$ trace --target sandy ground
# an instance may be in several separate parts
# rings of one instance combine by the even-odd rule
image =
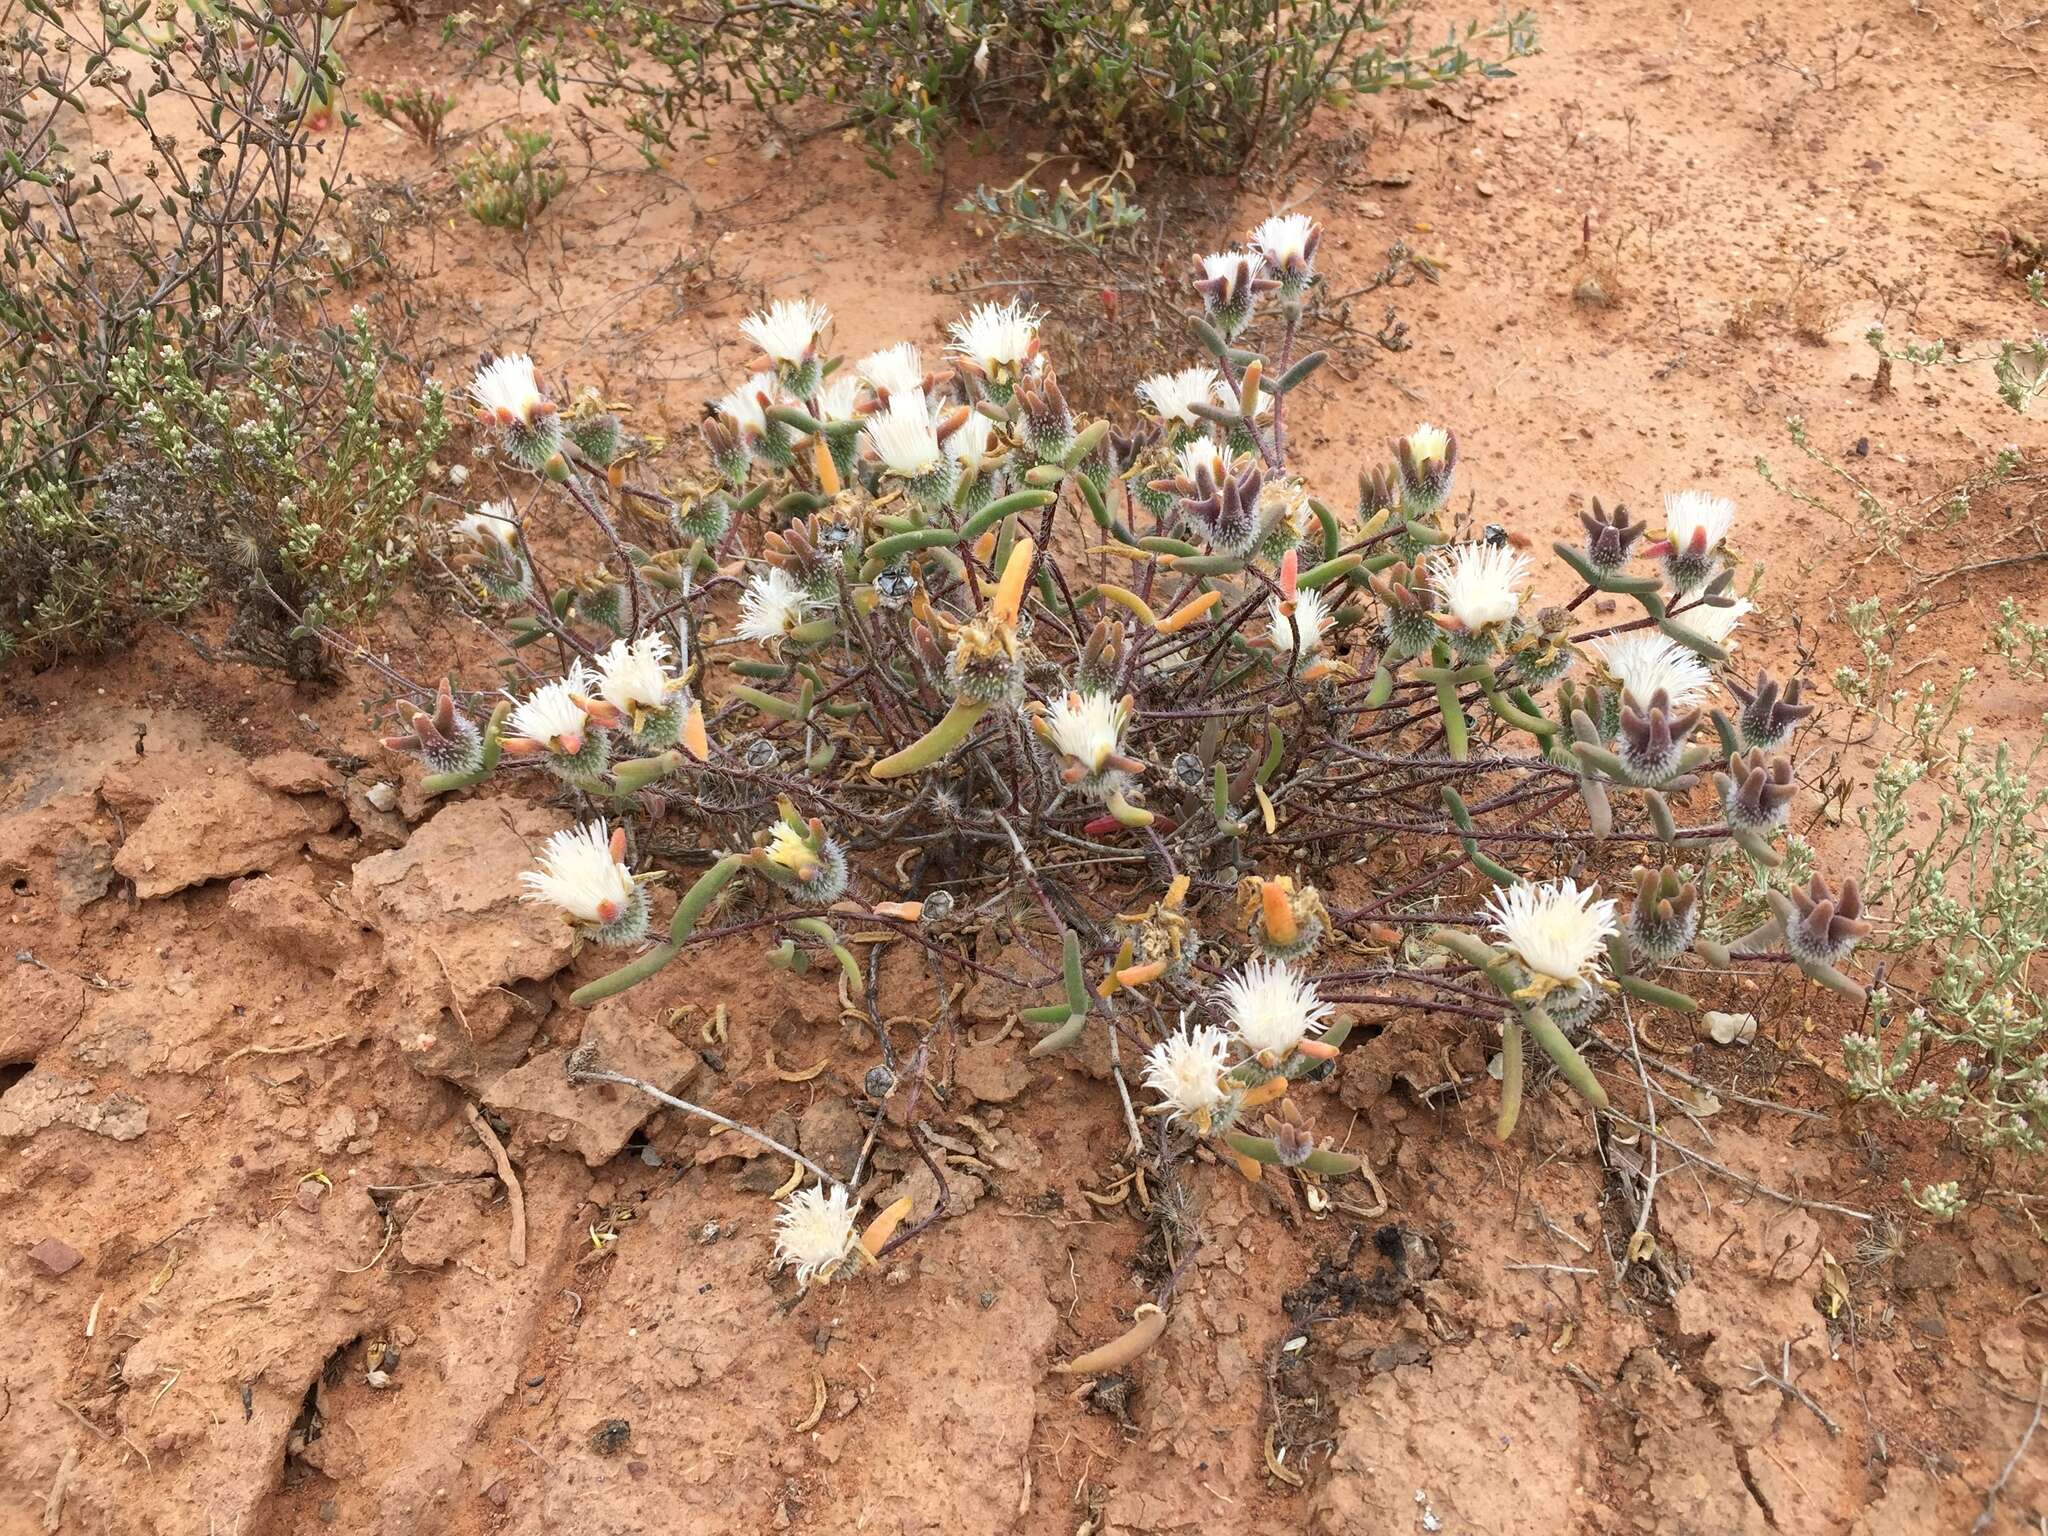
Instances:
[[[1835,1207],[1900,1215],[1899,1180],[1970,1175],[1966,1157],[1841,1100],[1837,1010],[1776,978],[1713,998],[1764,1019],[1755,1044],[1729,1051],[1654,1025],[1648,1047],[1720,1092],[1683,1134],[1739,1177],[1672,1171],[1658,1188],[1661,1264],[1616,1266],[1635,1219],[1572,1100],[1539,1096],[1514,1143],[1494,1145],[1482,1042],[1441,1020],[1385,1019],[1321,1092],[1374,1172],[1325,1211],[1204,1164],[1183,1192],[1202,1237],[1171,1328],[1118,1394],[1082,1399],[1048,1365],[1115,1334],[1160,1275],[1158,1192],[1127,1178],[1114,1097],[1097,1063],[1028,1062],[1009,1030],[1016,998],[970,988],[948,1098],[934,1104],[956,1210],[870,1281],[804,1297],[769,1269],[774,1158],[560,1078],[562,1054],[581,1038],[838,1166],[860,1142],[868,1051],[827,977],[768,972],[742,940],[585,1017],[565,997],[601,965],[515,901],[517,872],[562,813],[509,795],[429,805],[375,742],[356,687],[303,693],[153,634],[118,659],[8,679],[0,728],[0,872],[14,955],[0,1031],[1,1529],[124,1533],[846,1531],[1917,1533],[1968,1529],[2035,1412],[2048,1356],[2040,1239],[2021,1200],[1987,1200],[1956,1228],[1909,1222],[1895,1256]],[[1289,185],[1216,191],[1190,245],[1286,206],[1320,218],[1332,287],[1361,285],[1397,239],[1441,263],[1444,281],[1359,297],[1352,320],[1371,330],[1391,299],[1413,344],[1397,354],[1332,329],[1333,364],[1291,425],[1312,482],[1337,494],[1418,417],[1458,427],[1474,516],[1547,541],[1591,495],[1653,509],[1664,489],[1701,484],[1742,502],[1739,547],[1765,574],[1741,660],[1801,661],[1827,703],[1800,770],[1813,788],[1863,780],[1878,760],[1827,681],[1854,653],[1840,609],[1867,594],[1914,621],[1899,660],[1938,680],[1986,659],[1985,622],[2005,595],[2040,617],[2040,565],[1942,572],[2039,549],[2039,483],[1983,493],[1956,528],[1916,514],[2003,442],[2045,439],[1991,398],[1987,370],[1897,371],[1880,393],[1865,329],[1981,347],[2028,324],[1999,231],[2048,225],[2042,33],[2009,8],[1929,1],[1757,13],[1740,6],[1547,5],[1542,52],[1513,80],[1329,116]],[[1002,267],[951,203],[1019,166],[962,150],[933,178],[882,179],[836,137],[789,145],[738,119],[654,173],[607,161],[521,242],[476,228],[453,205],[450,166],[371,119],[351,147],[357,219],[382,209],[412,341],[454,378],[481,345],[518,346],[631,406],[644,429],[680,433],[745,362],[733,326],[760,294],[812,294],[833,308],[841,353],[937,332]],[[358,79],[451,81],[459,60],[395,26],[359,28]],[[422,671],[485,652],[463,625],[408,606],[378,639]],[[1893,547],[1785,434],[1788,415],[1906,518]],[[1987,1530],[2035,1531],[2048,1510],[2048,1449],[2018,1461]],[[1974,720],[1984,737],[2027,735],[2048,694],[1998,678]],[[526,1236],[516,1262],[511,1203],[463,1106],[480,1100],[508,1134]],[[551,110],[476,82],[459,85],[458,131]],[[1092,293],[1037,293],[1076,334],[1115,332]],[[884,1013],[930,1013],[930,981],[891,958]],[[934,1193],[909,1154],[883,1153],[909,1194]],[[1769,488],[1757,458],[1826,511]]]

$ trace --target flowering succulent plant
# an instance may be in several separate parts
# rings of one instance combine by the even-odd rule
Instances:
[[[760,943],[774,967],[834,966],[853,1014],[878,983],[857,948],[884,938],[922,951],[947,990],[980,972],[1051,999],[1019,1005],[1044,1055],[1100,1032],[1135,1149],[1146,1148],[1134,1083],[1170,1159],[1200,1141],[1246,1174],[1338,1179],[1358,1165],[1314,1133],[1312,1096],[1361,1007],[1407,1007],[1487,1031],[1500,1045],[1503,1135],[1520,1113],[1529,1040],[1596,1109],[1606,1094],[1580,1052],[1612,998],[1688,1012],[1699,1005],[1670,982],[1695,954],[1726,967],[1763,953],[1854,996],[1853,949],[1870,927],[1855,884],[1774,887],[1798,787],[1785,750],[1811,711],[1797,683],[1719,675],[1754,598],[1732,590],[1732,502],[1698,490],[1667,499],[1663,534],[1595,500],[1551,562],[1521,529],[1474,525],[1451,502],[1456,479],[1477,473],[1450,428],[1423,422],[1358,471],[1356,503],[1330,500],[1289,456],[1289,423],[1323,356],[1302,348],[1304,301],[1324,252],[1314,219],[1286,213],[1199,265],[1190,324],[1207,357],[1121,382],[1124,420],[1092,418],[1021,300],[983,304],[951,326],[945,351],[904,340],[848,362],[827,350],[828,313],[802,296],[778,300],[740,326],[761,356],[703,418],[702,454],[663,490],[639,480],[653,451],[610,404],[556,413],[529,358],[488,359],[471,391],[510,490],[454,527],[480,615],[508,637],[505,694],[412,688],[387,744],[422,757],[436,793],[539,767],[582,819],[543,850],[528,893],[629,958],[575,992],[583,1006],[641,984],[701,942]],[[890,1238],[853,1235],[862,1179],[839,1182],[797,1159],[816,1179],[783,1201],[775,1251],[804,1284],[858,1271]],[[523,535],[541,497],[564,499],[590,531],[579,569],[547,569]],[[872,1097],[915,1092],[950,1001],[905,1064],[878,1016]],[[1740,862],[1772,913],[1737,939],[1717,901],[1716,861]],[[658,928],[648,888],[695,840],[701,867]],[[972,942],[993,920],[1016,938],[996,959]],[[708,922],[738,886],[756,897]],[[1303,868],[1342,869],[1318,889]]]

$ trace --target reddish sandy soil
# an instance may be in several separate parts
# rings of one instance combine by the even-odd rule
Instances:
[[[580,1038],[838,1166],[859,1142],[871,1040],[843,1018],[832,975],[771,972],[743,939],[586,1016],[566,996],[603,965],[514,899],[516,873],[562,812],[508,793],[427,804],[364,718],[372,681],[306,692],[151,633],[124,656],[8,679],[0,712],[0,878],[14,956],[0,1028],[0,1530],[258,1536],[295,1532],[1383,1532],[1917,1533],[1968,1530],[2035,1410],[2048,1354],[2041,1239],[2021,1198],[1987,1196],[1955,1227],[1933,1228],[1902,1206],[1900,1179],[2025,1180],[1844,1102],[1833,1000],[1785,981],[1709,983],[1709,1002],[1758,1012],[1753,1045],[1718,1048],[1659,1018],[1645,1045],[1710,1086],[1672,1132],[1737,1175],[1664,1165],[1654,1263],[1620,1262],[1636,1217],[1575,1100],[1538,1094],[1511,1144],[1494,1143],[1485,1044],[1445,1018],[1374,1017],[1314,1107],[1375,1172],[1312,1211],[1295,1185],[1194,1165],[1168,1235],[1199,1234],[1167,1333],[1115,1397],[1082,1398],[1050,1365],[1117,1334],[1163,1274],[1161,1191],[1130,1180],[1115,1098],[1099,1062],[1028,1061],[1001,988],[969,988],[944,1095],[922,1110],[950,1153],[951,1212],[875,1276],[803,1297],[769,1266],[777,1159],[560,1076]],[[1592,494],[1653,508],[1663,489],[1699,483],[1741,500],[1740,549],[1766,571],[1741,659],[1803,660],[1824,701],[1801,774],[1865,780],[1882,748],[1833,696],[1845,601],[1871,593],[1918,621],[1899,658],[1937,680],[1985,659],[1985,621],[2006,595],[2040,618],[2040,565],[1938,573],[2039,548],[2040,471],[1884,551],[1851,495],[1788,443],[1786,416],[1909,516],[2007,440],[2044,441],[1992,398],[1985,369],[1896,374],[1880,395],[1862,332],[1886,307],[1893,334],[1975,346],[2026,327],[2023,290],[2000,262],[2000,230],[2048,226],[2043,33],[2009,5],[1888,1],[1761,14],[1744,5],[1545,5],[1541,54],[1514,80],[1326,116],[1292,183],[1212,192],[1210,239],[1281,205],[1319,216],[1333,288],[1362,284],[1397,238],[1441,262],[1444,279],[1356,301],[1368,330],[1391,297],[1413,343],[1396,354],[1349,336],[1293,425],[1311,480],[1336,496],[1419,416],[1459,428],[1475,516],[1548,541]],[[822,298],[844,354],[936,332],[1001,265],[951,203],[1019,167],[962,154],[933,178],[882,179],[836,137],[765,152],[759,124],[735,119],[655,173],[608,160],[519,243],[460,216],[449,167],[371,119],[350,149],[359,218],[387,208],[394,279],[368,298],[413,308],[412,341],[453,377],[480,345],[519,346],[629,405],[643,430],[681,433],[745,362],[733,326],[761,292]],[[420,673],[490,653],[469,627],[417,602],[389,617],[378,642]],[[395,25],[358,27],[357,78],[451,80],[460,61]],[[1989,1531],[2044,1528],[2048,1441],[2014,1466]],[[2001,673],[1974,713],[1982,737],[2025,736],[2048,696]],[[512,1257],[513,1210],[464,1108],[481,1100],[505,1130],[523,1194],[525,1262]],[[467,82],[453,127],[554,118],[544,102]],[[889,959],[883,1014],[931,1017],[932,983],[909,957]],[[880,1167],[929,1207],[930,1177],[886,1134]],[[1892,1255],[1834,1206],[1890,1214],[1904,1231]],[[1076,330],[1102,327],[1093,293],[1043,292]],[[1832,514],[1766,487],[1759,455]],[[30,1255],[47,1238],[79,1256],[62,1275]],[[1634,1071],[1598,1057],[1619,1098]]]

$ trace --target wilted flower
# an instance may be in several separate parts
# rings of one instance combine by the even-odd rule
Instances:
[[[775,301],[767,310],[755,313],[740,323],[740,331],[777,365],[784,389],[799,399],[807,398],[818,387],[820,372],[817,343],[821,332],[831,319],[829,312],[821,305],[807,298]]]
[[[1703,698],[1711,684],[1711,675],[1695,653],[1655,630],[1632,630],[1592,642],[1592,648],[1626,700],[1632,700],[1640,712],[1660,691],[1674,708],[1684,708]]]
[[[830,1279],[854,1249],[857,1207],[850,1206],[848,1189],[835,1183],[828,1190],[822,1185],[797,1191],[782,1202],[776,1220],[777,1233],[775,1255],[779,1265],[795,1266],[798,1285],[807,1285],[814,1277]]]
[[[1317,888],[1312,885],[1297,886],[1290,876],[1267,878],[1248,876],[1240,883],[1239,902],[1252,944],[1270,961],[1295,961],[1315,951],[1330,928],[1329,914]]]
[[[1315,520],[1307,487],[1295,476],[1281,475],[1267,481],[1261,494],[1262,528],[1255,552],[1257,557],[1277,564],[1289,550],[1301,546]]]
[[[1221,984],[1216,994],[1238,1038],[1267,1065],[1275,1065],[1286,1058],[1304,1038],[1322,1033],[1332,1006],[1319,1000],[1314,984],[1288,965],[1255,958]]]
[[[502,428],[507,456],[529,471],[540,471],[561,448],[562,431],[557,408],[541,390],[532,358],[526,354],[488,355],[473,376],[470,391],[480,421]]]
[[[520,880],[527,889],[524,900],[552,904],[573,922],[591,929],[598,941],[612,945],[630,945],[645,936],[648,924],[648,904],[645,891],[624,863],[625,835],[623,829],[609,833],[601,820],[554,833],[539,856],[539,869],[521,873]]]
[[[1734,520],[1736,506],[1731,500],[1698,490],[1686,490],[1665,496],[1666,531],[1664,540],[1652,551],[1663,555],[1666,577],[1680,595],[1696,591],[1709,581],[1717,568],[1717,557]]]
[[[817,606],[796,579],[778,565],[752,573],[741,597],[737,637],[744,640],[773,644],[781,641],[806,620],[806,613]]]
[[[1502,626],[1515,617],[1520,607],[1520,587],[1529,574],[1529,560],[1510,546],[1478,543],[1457,546],[1431,562],[1431,580],[1451,620],[1446,626],[1463,652],[1489,654]]]
[[[950,324],[949,330],[953,340],[949,348],[959,365],[984,380],[990,398],[999,404],[1007,404],[1016,385],[1030,370],[1038,355],[1040,314],[1015,299],[999,305],[991,303],[976,306],[967,316]]]
[[[1162,1097],[1174,1120],[1190,1119],[1206,1132],[1213,1112],[1229,1095],[1221,1081],[1222,1075],[1229,1067],[1229,1041],[1223,1030],[1207,1025],[1190,1028],[1184,1022],[1180,1030],[1149,1050],[1144,1067],[1144,1086]]]
[[[1297,298],[1313,279],[1314,256],[1322,235],[1321,227],[1309,216],[1297,213],[1270,217],[1261,224],[1252,236],[1252,242],[1264,259],[1267,273],[1279,281],[1282,298]]]
[[[814,821],[805,826],[795,823],[785,804],[786,815],[776,823],[758,857],[782,875],[792,898],[806,904],[827,906],[845,893],[848,872],[844,852],[823,830],[822,825]]]

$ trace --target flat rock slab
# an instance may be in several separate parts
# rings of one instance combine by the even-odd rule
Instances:
[[[516,1017],[531,1023],[547,1011],[511,989],[551,977],[569,961],[577,944],[572,930],[546,909],[523,901],[519,875],[532,868],[546,839],[563,824],[561,817],[528,807],[472,799],[448,806],[416,831],[403,847],[365,859],[353,870],[353,897],[359,916],[382,935],[384,962],[395,978],[403,1030],[399,1043],[419,1070],[461,1081],[487,1079],[516,1061],[528,1040],[510,1041],[501,1052],[490,1049]]]
[[[566,1075],[567,1049],[551,1049],[503,1075],[484,1092],[484,1102],[513,1121],[512,1155],[520,1160],[550,1146],[574,1151],[590,1167],[602,1166],[620,1153],[637,1129],[662,1106],[637,1089],[614,1084],[573,1082]],[[646,1081],[666,1092],[677,1093],[696,1072],[700,1060],[655,1018],[619,999],[612,999],[592,1011],[585,1025],[583,1042],[596,1044],[601,1065]]]
[[[134,881],[138,898],[156,898],[208,882],[267,870],[303,847],[309,839],[333,829],[344,815],[341,805],[326,797],[297,796],[269,788],[242,771],[193,776],[165,787],[141,825],[133,829],[113,860],[114,871]]]

